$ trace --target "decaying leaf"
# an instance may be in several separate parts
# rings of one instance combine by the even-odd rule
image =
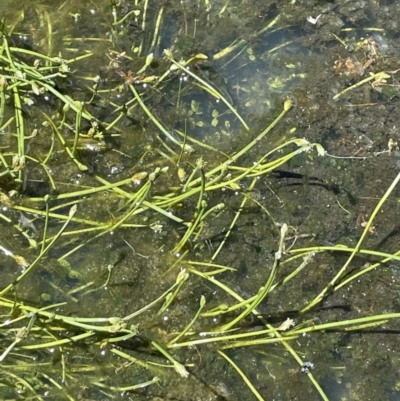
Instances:
[[[278,328],[277,330],[281,331],[285,331],[289,329],[290,327],[294,327],[295,325],[295,321],[293,319],[289,318],[287,318]]]

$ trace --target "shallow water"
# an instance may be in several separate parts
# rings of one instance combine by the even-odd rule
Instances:
[[[239,209],[240,217],[215,262],[238,270],[217,277],[244,299],[258,293],[272,267],[279,240],[277,225],[290,225],[286,246],[288,258],[290,249],[341,244],[354,247],[373,209],[399,171],[398,135],[399,91],[398,78],[400,6],[394,1],[290,1],[210,1],[122,2],[113,9],[108,2],[32,2],[17,9],[13,2],[1,2],[0,15],[4,17],[11,45],[70,60],[83,55],[89,56],[72,63],[69,72],[55,83],[60,92],[85,103],[86,110],[100,122],[105,132],[103,140],[80,141],[76,157],[89,169],[82,173],[57,140],[48,166],[55,183],[55,191],[39,163],[27,162],[20,185],[1,174],[1,191],[19,191],[12,207],[4,207],[1,246],[32,261],[38,253],[16,229],[22,212],[29,222],[24,229],[39,242],[44,228],[44,215],[28,211],[44,210],[43,195],[57,195],[99,186],[99,178],[114,183],[138,173],[168,166],[168,173],[158,178],[149,195],[155,200],[180,185],[176,163],[189,175],[200,156],[209,170],[240,150],[277,117],[284,101],[291,98],[294,107],[262,141],[238,161],[246,167],[274,148],[295,137],[322,144],[329,155],[320,158],[314,153],[301,153],[282,166],[280,172],[259,178],[253,189],[248,178],[239,187],[215,190],[205,196],[209,207],[224,201],[225,209],[207,219],[203,231],[179,252],[172,252],[187,227],[152,209],[126,220],[132,227],[118,227],[96,238],[98,222],[112,225],[132,206],[119,194],[109,190],[79,198],[77,217],[83,220],[72,224],[70,230],[93,229],[60,238],[35,271],[17,286],[17,298],[40,307],[66,301],[56,310],[59,314],[83,317],[126,316],[150,303],[173,284],[179,271],[195,262],[207,263],[223,239]],[[173,356],[188,367],[189,379],[180,378],[174,370],[128,363],[112,354],[113,345],[94,341],[26,353],[33,366],[16,369],[25,359],[12,353],[4,362],[31,383],[32,370],[43,372],[66,389],[60,391],[50,380],[41,378],[38,393],[54,399],[81,399],[250,400],[254,397],[234,369],[217,352],[220,344],[174,349]],[[330,400],[398,400],[399,396],[397,323],[396,319],[377,327],[309,333],[289,342],[301,357],[315,366],[311,371]],[[398,311],[397,289],[399,262],[385,264],[330,295],[325,302],[307,314],[297,313],[331,281],[348,256],[336,251],[316,256],[297,278],[273,290],[257,309],[275,328],[290,316],[299,324],[310,319],[317,324]],[[186,327],[198,310],[201,295],[207,299],[206,310],[234,300],[210,282],[191,274],[172,306],[157,316],[158,305],[129,322],[139,325],[140,337],[124,342],[120,349],[138,359],[166,365],[167,361],[148,346],[151,339],[165,345],[173,334]],[[281,344],[267,344],[224,351],[239,365],[265,400],[321,400],[302,368]],[[23,110],[28,132],[38,129],[39,135],[26,140],[26,154],[44,161],[52,144],[52,130],[43,124],[43,112],[59,120],[63,106],[55,96],[27,91]],[[398,252],[398,191],[397,187],[374,221],[362,248],[391,253]],[[194,154],[173,154],[173,145],[136,104],[127,83],[133,83],[164,128],[175,137],[177,129],[221,152],[215,152],[196,145]],[[160,87],[143,78],[162,75],[171,66],[162,53],[168,47],[179,62],[202,53],[209,58],[190,67],[205,82],[201,84],[186,74],[170,75]],[[197,196],[171,208],[169,213],[189,223],[196,212]],[[0,272],[5,287],[17,277],[15,261],[2,253]],[[15,132],[9,126],[2,131],[0,146],[6,158],[16,151]],[[0,390],[3,397],[31,396],[26,386],[21,391],[7,375]],[[232,318],[202,318],[192,327],[195,332],[209,331]],[[390,78],[368,82],[334,99],[339,92],[379,71],[390,71]],[[150,380],[157,374],[162,386],[154,385],[129,393],[120,388]],[[62,136],[72,145],[74,121],[68,111]],[[355,258],[348,272],[364,268],[377,259],[369,256]],[[221,99],[216,99],[204,84],[218,91],[240,114],[248,130]],[[280,265],[275,281],[284,278],[302,262]],[[241,333],[263,325],[258,319],[240,322]],[[68,214],[69,206],[59,199],[51,204],[55,213]],[[143,182],[133,182],[123,187],[128,193],[138,192]],[[3,123],[14,114],[11,100],[7,99]],[[51,218],[49,231],[54,235],[63,221]],[[151,52],[154,58],[144,73],[139,73]],[[240,208],[244,193],[256,200]],[[67,359],[68,377],[62,377],[62,357]],[[82,130],[90,130],[90,119],[83,119]],[[177,254],[188,250],[176,266]],[[59,329],[59,336],[78,334],[72,330],[66,334]],[[110,265],[113,277],[106,282]],[[315,24],[306,19],[319,17]]]

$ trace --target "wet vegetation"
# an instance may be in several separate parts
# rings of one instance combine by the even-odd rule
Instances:
[[[249,1],[243,0],[54,2],[36,1],[18,8],[9,0],[0,4],[0,225],[0,394],[3,399],[74,400],[343,400],[399,400],[399,318],[398,285],[400,264],[399,233],[399,197],[400,163],[398,145],[400,51],[397,24],[400,19],[400,6],[394,1]]]

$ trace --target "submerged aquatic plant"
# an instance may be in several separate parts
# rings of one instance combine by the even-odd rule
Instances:
[[[159,57],[158,75],[153,70],[164,11],[163,6],[158,10],[150,45],[142,41],[133,47],[137,58],[122,52],[110,52],[107,71],[115,74],[109,84],[100,77],[86,77],[85,98],[77,91],[60,89],[67,78],[78,81],[73,65],[93,56],[92,52],[72,57],[51,56],[50,35],[48,55],[13,45],[3,20],[1,28],[0,66],[0,131],[8,133],[8,148],[1,153],[2,209],[0,216],[8,230],[15,230],[19,236],[0,243],[7,271],[0,288],[0,305],[3,318],[0,324],[0,367],[3,385],[22,393],[27,398],[43,399],[48,395],[72,399],[101,394],[116,398],[118,393],[137,392],[162,381],[174,383],[175,377],[205,381],[196,374],[194,351],[226,362],[235,370],[258,400],[264,399],[248,368],[231,356],[228,350],[252,347],[261,356],[264,346],[278,345],[292,357],[298,372],[304,372],[322,399],[328,400],[311,361],[306,361],[294,342],[307,334],[338,330],[350,331],[374,328],[400,316],[397,312],[319,322],[311,313],[318,305],[343,288],[349,289],[357,279],[390,261],[400,260],[400,255],[370,250],[363,243],[377,215],[398,184],[400,173],[377,204],[355,246],[334,245],[328,246],[287,247],[288,235],[294,229],[284,222],[278,223],[273,213],[254,194],[261,180],[300,157],[327,156],[320,144],[287,134],[279,141],[269,137],[276,130],[287,131],[284,123],[294,103],[287,97],[275,111],[273,121],[255,134],[221,87],[200,74],[199,64],[208,58],[201,52],[183,61],[171,48]],[[272,226],[274,250],[261,277],[254,281],[254,295],[241,293],[226,278],[238,269],[227,260],[229,244],[249,204],[261,210]],[[82,260],[86,250],[98,250],[119,235],[135,256],[144,260],[139,276],[153,276],[156,291],[148,289],[145,301],[135,298],[126,300],[115,279],[122,256],[93,262],[98,265],[93,280],[82,279],[82,270],[94,268]],[[224,113],[242,126],[248,142],[230,153],[191,135],[186,125],[173,128],[166,123],[156,106],[156,95],[163,92],[174,95],[173,106],[180,112],[190,108],[196,126],[215,126]],[[299,311],[283,311],[278,322],[265,316],[264,307],[271,296],[290,297],[289,285],[299,282],[301,276],[326,253],[348,256],[329,281],[321,283],[317,295],[310,295]],[[143,116],[155,127],[150,143],[134,143],[139,159],[127,170],[119,169],[111,156],[99,162],[101,152],[119,152],[120,156],[130,158],[130,142],[120,150],[113,140],[130,141],[124,134],[126,117]],[[143,237],[145,241],[163,231],[169,235],[155,244],[162,271],[153,268],[154,258],[136,252],[136,240],[145,230],[155,235]],[[188,102],[182,84],[188,76],[197,92],[222,105],[220,111],[212,107],[211,118],[203,117],[198,101]],[[119,5],[113,2],[113,35],[118,36],[118,26],[141,14],[134,8],[118,18]],[[215,61],[247,48],[248,42],[241,39],[213,55]],[[214,242],[207,232],[210,221],[224,219],[222,237]],[[354,258],[366,255],[376,258],[374,264],[353,271]],[[40,279],[52,270],[65,279],[65,288],[52,281]],[[279,15],[256,32],[256,37],[270,31],[280,19]],[[28,118],[23,107],[37,100],[39,112]],[[164,326],[160,322],[174,312],[182,315],[179,322]],[[45,190],[26,191],[26,187],[39,179]],[[136,73],[124,68],[126,60],[141,64]],[[50,95],[57,106],[53,109],[38,103]],[[118,171],[114,175],[101,173],[108,162]],[[37,139],[44,141],[32,153],[26,145]],[[385,73],[377,73],[359,84],[386,77]],[[64,300],[57,303],[51,289],[43,291],[42,281]],[[95,358],[104,356],[101,377]],[[233,208],[226,193],[241,200]],[[28,132],[30,117],[39,128]],[[339,97],[356,88],[357,84],[334,96]],[[107,111],[107,118],[98,110],[96,101]],[[257,322],[256,328],[247,329],[246,322]],[[15,223],[15,215],[24,216],[25,221]],[[70,395],[75,385],[85,386]],[[148,2],[144,2],[142,13],[148,12]],[[227,0],[219,12],[224,13],[228,6]],[[211,394],[219,393],[208,383]],[[132,292],[141,291],[136,282]],[[125,102],[116,103],[121,93]],[[95,162],[101,164],[97,171],[92,166]],[[37,280],[38,291],[31,290]],[[100,307],[92,310],[94,301]],[[143,18],[143,31],[148,20]]]

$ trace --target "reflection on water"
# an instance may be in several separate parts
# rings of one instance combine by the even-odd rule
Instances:
[[[30,240],[40,241],[45,225],[45,213],[35,212],[31,200],[45,196],[89,189],[138,175],[124,187],[124,192],[138,193],[150,171],[168,166],[168,174],[152,189],[151,197],[157,200],[185,181],[201,157],[209,170],[240,150],[280,114],[284,100],[292,99],[294,107],[273,131],[239,161],[246,166],[295,136],[323,144],[328,153],[339,158],[318,158],[305,152],[283,166],[290,174],[261,176],[254,189],[246,179],[239,185],[205,195],[208,205],[226,204],[226,209],[208,220],[200,234],[181,250],[189,253],[176,265],[177,255],[170,254],[184,234],[198,206],[197,201],[185,200],[168,211],[177,220],[154,209],[116,225],[117,216],[133,209],[135,201],[107,188],[98,195],[83,194],[77,215],[87,230],[62,237],[37,270],[18,285],[17,297],[42,306],[65,302],[56,313],[75,316],[126,316],[150,303],[174,283],[178,271],[193,262],[208,262],[229,231],[230,235],[215,262],[238,270],[223,274],[221,281],[245,299],[257,294],[272,266],[279,241],[275,225],[289,224],[286,250],[319,245],[355,245],[377,201],[387,189],[398,169],[398,35],[396,25],[400,15],[396,2],[268,1],[123,1],[113,6],[108,2],[32,2],[26,7],[2,0],[0,15],[4,17],[10,45],[70,61],[52,83],[64,96],[85,103],[81,132],[90,134],[75,143],[75,123],[53,92],[25,88],[23,110],[29,132],[40,132],[25,139],[26,155],[47,162],[57,190],[53,190],[41,166],[28,160],[18,191],[21,195],[14,207],[2,210],[8,221],[0,245],[33,261],[36,254],[22,234],[25,225],[17,223],[22,215],[32,229]],[[40,369],[61,385],[58,391],[51,380],[41,378],[39,389],[49,385],[53,399],[65,397],[63,385],[74,399],[243,400],[254,397],[232,366],[216,352],[220,344],[176,349],[173,355],[190,370],[190,379],[181,378],[174,370],[156,367],[167,363],[148,346],[153,340],[166,345],[197,313],[202,295],[207,299],[206,311],[233,300],[222,290],[192,273],[175,302],[158,315],[151,309],[129,323],[138,324],[141,335],[118,344],[118,348],[140,360],[152,361],[150,366],[116,357],[111,344],[99,338],[88,344],[35,351],[23,369],[27,372]],[[331,400],[400,400],[398,389],[397,327],[395,319],[377,328],[351,331],[339,330],[305,334],[290,343]],[[311,262],[296,279],[276,288],[257,309],[276,328],[290,316],[296,325],[310,321],[317,324],[397,311],[397,265],[381,266],[348,287],[332,292],[326,302],[305,315],[298,312],[323,289],[346,261],[348,254],[327,253]],[[243,370],[265,400],[316,400],[321,399],[301,366],[281,344],[267,344],[224,351]],[[378,216],[363,247],[384,252],[398,252],[397,202],[390,199],[382,214]],[[5,99],[0,144],[6,158],[16,149],[15,132],[4,123],[13,117],[12,99]],[[63,150],[42,112],[64,128],[59,132],[88,170],[80,171]],[[190,330],[205,333],[235,317],[236,310],[230,316],[200,318]],[[72,203],[53,202],[50,229],[55,233]],[[1,272],[5,285],[15,280],[15,267],[8,255],[2,255]],[[174,141],[189,135],[196,153],[173,151]],[[128,393],[115,390],[151,380],[156,375],[162,383]],[[240,322],[240,334],[263,327],[261,316]],[[133,85],[161,126],[155,126],[128,86]],[[188,73],[177,69],[164,57],[164,49],[170,49],[177,63],[187,62]],[[366,256],[355,260],[350,269],[362,269],[378,260]],[[388,77],[379,76],[341,95],[342,91],[381,71],[390,71]],[[6,379],[1,394],[14,399],[18,392]],[[295,267],[282,263],[275,282],[287,276]],[[0,182],[3,192],[15,189],[4,173]],[[95,236],[103,227],[97,222],[111,222],[107,235]],[[27,53],[21,53],[20,63],[34,63]],[[243,193],[255,200],[242,207]],[[238,210],[242,212],[236,226],[229,230]],[[67,366],[68,373],[62,377],[62,366]],[[13,367],[21,362],[14,354]],[[358,202],[348,200],[351,193]],[[47,67],[45,58],[39,65]]]

